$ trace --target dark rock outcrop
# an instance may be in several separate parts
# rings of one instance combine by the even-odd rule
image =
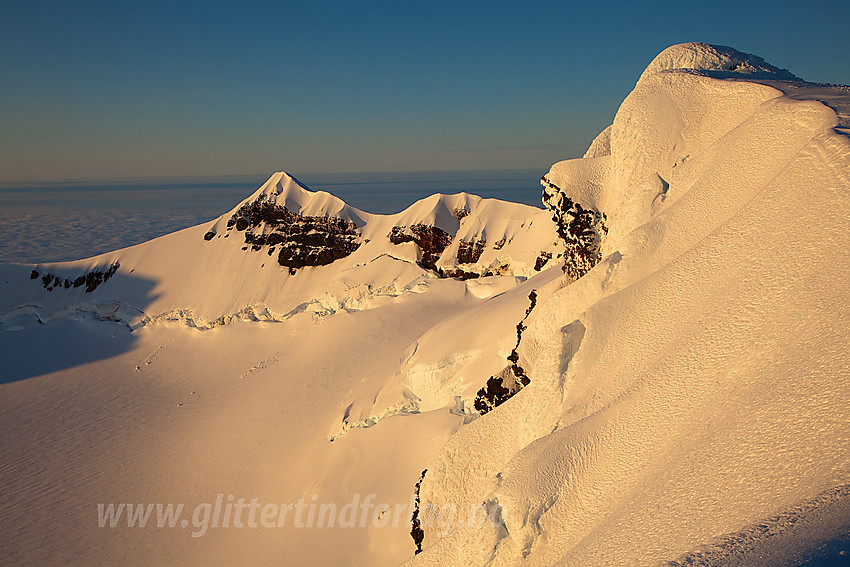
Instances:
[[[422,224],[416,224],[408,226],[394,226],[388,236],[389,240],[396,245],[413,241],[422,252],[418,263],[422,267],[436,272],[437,276],[443,278],[469,279],[493,275],[492,270],[481,273],[461,268],[451,268],[445,269],[437,267],[436,263],[452,241],[452,236],[438,227]],[[458,245],[457,260],[458,264],[475,264],[480,258],[486,245],[486,240],[471,241],[461,240]]]
[[[268,246],[268,254],[279,248],[278,263],[288,269],[293,275],[297,269],[309,266],[322,266],[349,255],[358,249],[361,243],[358,228],[354,222],[336,217],[300,215],[291,211],[284,206],[267,201],[254,201],[237,210],[226,223],[226,230],[244,231],[245,250],[259,251]],[[211,231],[204,235],[205,240],[210,240],[216,235]]]
[[[43,286],[47,291],[51,291],[55,288],[63,289],[77,288],[85,285],[85,293],[91,293],[101,285],[110,279],[117,271],[120,266],[118,263],[114,263],[105,270],[93,270],[74,279],[73,281],[67,278],[62,279],[58,276],[48,273],[40,275],[38,271],[34,269],[30,275],[30,279],[35,280],[40,278]]]
[[[438,227],[422,224],[416,224],[408,226],[394,226],[388,236],[389,240],[396,245],[408,242],[414,242],[422,252],[419,264],[424,268],[437,271],[436,262],[453,239],[450,235]]]
[[[519,391],[522,386],[516,380],[509,366],[505,369],[496,375],[489,378],[485,386],[478,391],[473,405],[475,409],[479,414],[483,415],[502,404]]]
[[[479,414],[483,415],[505,402],[531,382],[524,370],[519,364],[519,357],[518,350],[522,337],[522,333],[527,327],[524,322],[536,306],[537,298],[537,290],[532,290],[528,297],[530,302],[523,318],[516,326],[517,336],[517,341],[516,345],[507,359],[511,364],[496,375],[489,378],[485,386],[477,392],[473,406]]]
[[[564,271],[574,279],[580,278],[592,268],[601,258],[601,244],[608,231],[606,224],[607,217],[604,213],[585,208],[573,200],[544,176],[540,179],[543,186],[543,202],[553,214],[553,220],[556,224],[558,234],[566,245]]]
[[[548,262],[552,257],[552,253],[550,252],[542,251],[536,260],[534,268],[535,271],[541,271],[542,269]]]
[[[481,277],[482,275],[476,272],[468,271],[459,268],[455,268],[444,270],[438,267],[437,272],[438,277],[445,278],[451,278],[463,280],[473,279]],[[484,274],[484,276],[494,275],[489,271]]]
[[[473,241],[460,240],[457,255],[457,261],[461,264],[474,264],[480,259],[487,241],[483,240]]]
[[[461,220],[470,214],[469,210],[464,207],[456,207],[453,211],[453,215],[459,220]]]
[[[414,495],[414,510],[411,519],[411,535],[416,545],[415,555],[421,553],[422,549],[422,542],[424,539],[424,531],[422,528],[421,520],[419,519],[420,509],[420,490],[421,484],[428,469],[423,470],[419,479],[415,486]]]

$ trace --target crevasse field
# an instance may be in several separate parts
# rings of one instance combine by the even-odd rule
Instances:
[[[850,361],[848,357],[850,245],[850,87],[809,83],[754,56],[708,44],[681,44],[658,54],[583,158],[555,163],[541,181],[546,209],[466,193],[430,195],[399,211],[368,212],[279,171],[221,217],[136,245],[77,261],[0,266],[0,564],[231,565],[768,565],[841,564],[850,536]]]

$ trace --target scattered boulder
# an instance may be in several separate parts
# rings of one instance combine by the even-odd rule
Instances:
[[[73,281],[68,278],[61,279],[60,277],[49,273],[44,274],[41,278],[42,286],[48,291],[52,291],[54,288],[63,289],[77,288],[86,285],[85,293],[90,293],[107,281],[115,274],[120,266],[118,263],[113,263],[105,271],[97,270],[93,270],[76,278]],[[39,279],[39,273],[34,269],[30,275],[31,280]]]

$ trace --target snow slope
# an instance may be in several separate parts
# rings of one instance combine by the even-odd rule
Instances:
[[[458,427],[475,417],[474,399],[488,377],[504,368],[515,341],[514,326],[528,305],[526,288],[559,277],[562,249],[548,210],[464,194],[431,196],[394,215],[374,215],[356,209],[327,193],[310,191],[284,172],[276,175],[220,219],[121,250],[75,262],[31,265],[0,264],[0,452],[3,456],[0,563],[41,565],[59,562],[86,564],[279,564],[283,556],[296,564],[397,564],[413,554],[410,526],[412,485],[430,458]],[[372,525],[373,509],[366,525],[303,530],[294,525],[247,531],[219,529],[195,538],[189,529],[98,527],[98,503],[184,503],[188,511],[222,494],[285,505],[312,498],[341,507],[361,494],[393,507],[393,523],[379,530]]]
[[[847,487],[850,480],[850,435],[847,278],[850,273],[850,140],[836,130],[840,118],[825,104],[782,93],[818,89],[798,82],[758,60],[756,76],[771,85],[751,82],[746,74],[729,75],[725,62],[742,58],[735,50],[699,44],[670,47],[652,62],[586,158],[555,164],[543,181],[563,196],[608,215],[600,262],[576,283],[557,280],[540,290],[540,302],[529,318],[519,354],[532,382],[506,404],[457,432],[431,465],[421,488],[422,499],[435,504],[495,501],[504,506],[504,530],[459,529],[443,539],[426,532],[423,552],[410,565],[482,564],[583,565],[661,564],[669,561],[754,564],[753,548],[762,553],[820,507],[838,506],[839,533],[848,534]],[[793,561],[801,540],[773,559],[775,565]],[[836,535],[824,530],[822,540]]]
[[[219,220],[76,263],[0,266],[0,494],[0,564],[505,565],[797,565],[818,545],[850,535],[850,434],[847,281],[850,271],[850,151],[847,86],[809,84],[757,57],[719,46],[684,44],[668,48],[653,61],[584,158],[557,163],[542,179],[546,210],[466,195],[434,195],[395,215],[370,215],[280,172]],[[320,502],[341,505],[368,494],[376,495],[363,527],[214,528],[193,538],[193,527],[97,527],[96,503],[205,503],[219,494],[267,503]],[[504,523],[470,524],[466,511],[500,514]],[[410,535],[413,509],[422,521],[421,554]]]

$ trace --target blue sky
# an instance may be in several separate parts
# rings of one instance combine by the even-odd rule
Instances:
[[[0,96],[0,183],[20,180],[268,173],[282,168],[293,173],[528,168],[545,168],[554,161],[580,155],[598,131],[604,128],[649,61],[666,46],[685,41],[708,41],[753,53],[808,80],[850,84],[850,49],[843,23],[850,21],[850,2],[683,2],[630,3],[612,2],[298,2],[231,3],[215,2],[46,2],[4,1],[0,37],[3,80]]]

